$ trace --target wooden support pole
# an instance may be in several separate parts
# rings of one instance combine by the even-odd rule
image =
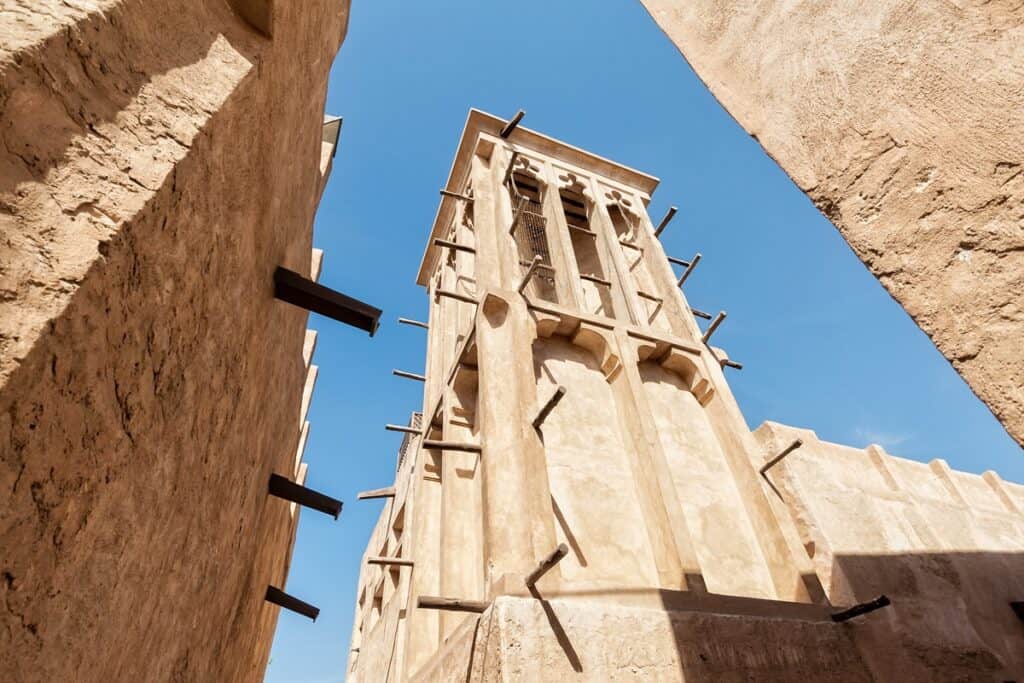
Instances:
[[[713,318],[710,314],[698,309],[690,308],[690,311],[695,317],[707,320],[711,320]]]
[[[587,274],[580,274],[580,279],[596,283],[601,285],[610,287],[612,283],[608,280],[603,279],[599,277]]]
[[[692,273],[702,258],[702,254],[698,252],[688,264],[677,282],[677,286],[681,287]]]
[[[268,488],[269,494],[324,513],[338,519],[343,505],[341,501],[296,483],[280,475],[273,473],[270,478]]]
[[[395,487],[388,487],[379,489],[365,491],[357,493],[357,500],[364,500],[384,498],[391,498],[395,497]]]
[[[447,240],[437,238],[433,241],[435,245],[444,248],[448,248],[459,251],[476,254],[476,250],[472,247]]]
[[[361,329],[373,336],[378,329],[381,310],[324,286],[283,267],[278,267],[274,273],[274,295],[277,299]]]
[[[393,369],[392,373],[396,376],[414,380],[422,382],[425,382],[426,378],[424,375],[417,374],[409,372],[396,369]]]
[[[540,255],[535,255],[526,272],[523,276],[516,290],[521,294],[522,294],[528,285],[533,276],[541,264],[542,258]]]
[[[526,578],[525,582],[527,586],[533,587],[539,579],[556,564],[568,554],[568,548],[565,543],[560,543],[557,548],[541,561],[537,567]]]
[[[410,567],[414,566],[414,560],[395,557],[381,557],[367,557],[367,564],[382,565],[408,566]]]
[[[460,442],[436,440],[428,440],[423,440],[422,447],[426,449],[433,449],[468,452],[482,452],[482,447],[478,444],[464,442]]]
[[[743,370],[743,365],[730,359],[724,359],[720,361],[720,366],[724,367],[728,367],[739,370]]]
[[[385,429],[389,431],[394,431],[407,433],[412,434],[418,436],[422,435],[422,430],[409,426],[390,424],[386,424]]]
[[[452,291],[440,289],[435,290],[435,295],[439,297],[445,297],[472,304],[478,304],[477,300],[471,296]]]
[[[802,439],[797,438],[791,443],[781,452],[762,465],[758,472],[763,476],[766,476],[767,471],[795,450],[803,445]]]
[[[512,119],[507,122],[500,132],[500,137],[504,139],[508,138],[518,125],[525,115],[525,110],[519,109]]]
[[[725,311],[719,311],[719,312],[702,336],[702,342],[706,344],[708,343],[713,334],[725,319],[727,315]]]
[[[671,263],[685,267],[684,268],[689,266],[690,262],[685,260],[670,256],[666,256],[667,260]]]
[[[310,604],[296,598],[288,594],[273,586],[268,585],[265,594],[265,601],[269,602],[309,618],[315,622],[320,612],[320,609]]]
[[[891,605],[891,601],[886,595],[880,595],[879,597],[871,601],[859,604],[839,612],[830,615],[833,622],[843,622],[858,616],[872,612],[885,607]]]
[[[522,213],[524,212],[527,200],[526,197],[523,197],[516,208],[514,213],[512,222],[509,229],[509,235],[513,236],[521,218]]]
[[[676,214],[678,210],[676,206],[671,206],[666,214],[659,224],[654,233],[656,238],[660,238],[661,233],[663,232],[669,223]]]
[[[429,329],[429,324],[411,319],[399,317],[398,322],[402,324],[419,327],[425,329]]]
[[[653,301],[659,304],[663,303],[663,299],[655,295],[642,291],[638,290],[637,295],[645,299]]]
[[[474,201],[474,197],[462,194],[442,189],[441,188],[440,193],[443,196],[449,197],[470,202]]]
[[[519,153],[518,151],[513,151],[509,161],[509,163],[504,175],[502,184],[507,185],[511,177],[515,163],[518,159]]]
[[[533,420],[531,425],[538,430],[546,418],[562,399],[566,393],[566,388],[562,385],[558,385],[555,390]]]
[[[417,608],[479,613],[485,611],[491,603],[480,601],[464,600],[451,598],[428,596],[419,596],[417,602]]]

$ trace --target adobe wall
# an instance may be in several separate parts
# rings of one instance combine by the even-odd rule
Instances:
[[[833,222],[861,260],[915,320],[1017,441],[1024,444],[1024,362],[1018,341],[1024,337],[1024,172],[1024,10],[1001,3],[932,3],[907,0],[817,2],[813,0],[724,3],[716,1],[642,0],[643,4],[721,103]]]
[[[1009,606],[1024,594],[1024,486],[1002,481],[993,471],[981,476],[952,470],[940,459],[927,464],[891,456],[875,445],[861,450],[818,440],[813,432],[767,422],[755,431],[766,461],[798,437],[804,443],[767,472],[765,482],[778,504],[779,516],[793,521],[823,587],[833,605],[860,603],[885,593],[894,603],[875,618],[866,618],[858,633],[858,643],[879,680],[1013,680],[1024,676],[1024,623]]]
[[[312,222],[320,191],[321,132],[327,73],[346,29],[348,3],[277,3],[272,40],[253,30],[225,2],[106,0],[87,12],[69,3],[5,0],[5,45],[0,55],[0,355],[0,600],[0,669],[5,680],[255,680],[265,667],[277,609],[262,600],[267,584],[282,585],[295,521],[289,503],[266,496],[269,474],[295,474],[301,399],[307,375],[303,354],[305,312],[273,300],[272,273],[278,264],[309,274]]]

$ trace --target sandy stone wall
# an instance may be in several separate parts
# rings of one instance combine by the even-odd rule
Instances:
[[[305,366],[302,355],[306,314],[272,299],[272,271],[278,265],[309,273],[312,220],[320,190],[321,127],[327,72],[347,25],[347,3],[277,3],[273,40],[253,30],[222,1],[120,1],[70,3],[5,0],[0,6],[4,34],[0,54],[0,469],[0,572],[0,661],[4,680],[252,680],[261,676],[277,610],[263,602],[265,587],[283,581],[294,521],[288,503],[266,496],[269,474],[294,474]]]
[[[812,432],[767,422],[756,431],[766,461],[798,437],[804,444],[771,470],[767,479],[784,512],[797,526],[806,550],[832,604],[855,604],[885,594],[894,602],[882,619],[866,619],[856,633],[863,653],[880,680],[917,680],[932,680],[940,672],[944,680],[1012,680],[1024,673],[1024,625],[1009,606],[1024,592],[1024,486],[1002,481],[993,471],[981,476],[951,470],[943,460],[926,464],[894,457],[875,445],[862,450],[818,440]]]
[[[1024,360],[1020,350],[1024,328],[1024,8],[1010,3],[937,3],[908,0],[817,2],[813,0],[724,3],[716,1],[642,0],[643,4],[727,110],[759,142],[842,233],[857,255],[930,337],[1017,441],[1024,444]]]

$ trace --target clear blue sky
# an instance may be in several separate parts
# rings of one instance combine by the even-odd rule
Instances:
[[[267,677],[272,683],[341,681],[344,677],[360,558],[382,503],[355,501],[357,491],[391,485],[400,435],[383,431],[386,422],[401,422],[422,405],[421,384],[390,376],[391,369],[423,370],[425,331],[395,324],[398,316],[426,319],[426,295],[413,281],[467,112],[471,106],[505,117],[524,107],[526,126],[661,178],[650,208],[656,221],[671,203],[681,210],[664,237],[668,253],[685,258],[700,250],[705,257],[685,289],[695,308],[730,313],[715,340],[746,368],[726,373],[751,427],[768,419],[812,429],[823,439],[861,447],[875,441],[894,454],[924,461],[944,457],[954,468],[977,472],[995,468],[1006,479],[1024,482],[1024,454],[927,339],[856,258],[834,228],[717,103],[636,0],[521,2],[354,0],[348,35],[331,73],[327,110],[345,118],[334,169],[316,220],[315,245],[326,250],[322,283],[385,309],[376,338],[313,315],[309,324],[320,333],[314,361],[321,368],[310,412],[309,485],[346,501],[340,521],[307,511],[302,514],[288,591],[323,608],[317,623],[282,611]]]

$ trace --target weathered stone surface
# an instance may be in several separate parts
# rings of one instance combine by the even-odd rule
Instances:
[[[759,142],[842,233],[855,252],[930,337],[1019,443],[1024,443],[1024,145],[1024,8],[1016,4],[983,2],[933,3],[905,0],[818,2],[811,0],[726,3],[716,1],[642,0],[643,4],[727,110]]]
[[[283,583],[295,515],[288,504],[265,494],[270,473],[294,474],[305,370],[302,354],[306,314],[273,299],[271,279],[275,265],[309,273],[312,220],[321,187],[321,129],[327,72],[347,25],[347,2],[277,3],[272,41],[253,30],[224,2],[203,0],[68,2],[4,0],[0,4],[0,422],[0,678],[7,680],[253,680],[265,664],[277,609],[263,602],[265,587]]]

